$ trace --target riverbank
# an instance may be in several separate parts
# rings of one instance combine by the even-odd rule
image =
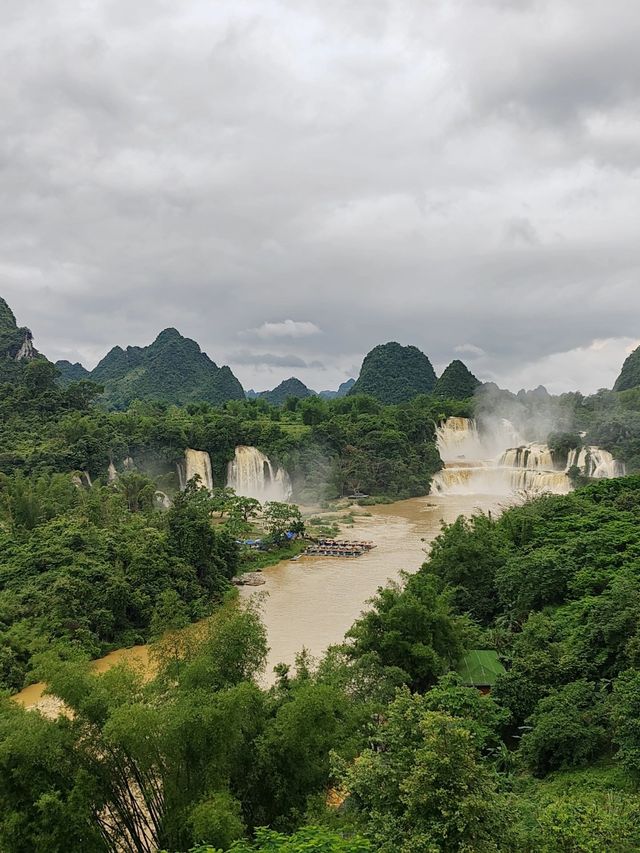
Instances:
[[[493,496],[469,496],[430,496],[370,507],[368,513],[355,516],[353,526],[343,528],[339,537],[353,540],[364,539],[373,541],[378,547],[358,558],[301,557],[298,561],[280,563],[262,571],[266,583],[257,590],[244,586],[239,593],[242,598],[257,597],[267,631],[270,650],[262,682],[265,687],[273,683],[273,668],[278,662],[294,665],[296,654],[304,647],[317,658],[331,645],[340,641],[380,587],[391,581],[400,579],[403,572],[414,573],[427,558],[429,545],[440,532],[443,522],[452,523],[460,514],[471,515],[479,511],[501,512],[511,501]]]
[[[426,558],[429,544],[439,533],[443,522],[450,523],[461,514],[468,515],[481,511],[499,512],[511,502],[493,495],[423,497],[371,507],[369,512],[353,516],[353,526],[345,526],[340,533],[344,539],[370,539],[378,547],[358,558],[301,557],[297,560],[285,559],[263,570],[265,582],[259,589],[244,587],[237,593],[244,599],[257,595],[268,636],[269,652],[262,683],[265,687],[273,683],[273,667],[280,661],[293,666],[298,652],[304,647],[314,656],[319,656],[332,644],[339,642],[380,586],[391,580],[398,580],[403,572],[415,573]],[[149,645],[142,645],[114,651],[93,662],[95,672],[102,672],[121,662],[131,662],[146,669],[150,667]],[[12,698],[26,707],[34,707],[54,716],[62,705],[53,697],[43,697],[44,685],[40,683],[27,686]]]

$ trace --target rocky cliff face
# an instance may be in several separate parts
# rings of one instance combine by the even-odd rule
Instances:
[[[4,299],[0,298],[0,381],[12,381],[17,378],[24,362],[41,357],[34,345],[31,331],[26,327],[18,327],[16,319],[12,311]]]

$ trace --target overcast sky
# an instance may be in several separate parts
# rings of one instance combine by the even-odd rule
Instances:
[[[197,340],[217,363],[228,363],[246,387],[266,388],[293,374],[317,390],[333,387],[357,371],[366,350],[388,339],[418,345],[439,369],[458,356],[480,377],[516,389],[544,384],[553,391],[611,386],[624,357],[640,340],[640,5],[633,0],[269,0],[3,0],[0,41],[0,290],[47,357],[79,360],[91,368],[113,344],[147,344],[167,325]]]

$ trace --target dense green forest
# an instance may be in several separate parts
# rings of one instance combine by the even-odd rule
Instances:
[[[121,471],[125,459],[132,459],[139,471],[155,478],[159,488],[170,492],[176,489],[175,466],[188,446],[210,452],[216,485],[225,485],[227,466],[238,444],[256,446],[288,470],[293,479],[296,499],[306,502],[349,493],[356,489],[369,494],[397,498],[428,493],[430,478],[441,465],[434,442],[435,422],[447,415],[471,413],[469,402],[443,401],[424,396],[397,406],[385,406],[369,397],[358,395],[328,401],[315,397],[300,401],[290,397],[282,408],[272,406],[266,400],[232,401],[218,408],[204,402],[180,408],[163,403],[136,402],[125,412],[108,412],[99,405],[100,387],[85,381],[62,388],[56,384],[55,367],[42,359],[25,364],[20,382],[0,386],[0,472],[32,474],[84,471],[93,479],[105,476],[110,461]]]
[[[614,391],[625,391],[640,387],[640,348],[637,348],[628,356],[623,365],[621,371],[614,385]]]
[[[539,433],[546,429],[558,460],[580,444],[602,446],[635,471],[640,470],[640,389],[551,396],[542,389],[514,394],[486,385],[469,399],[476,378],[455,361],[436,385],[419,352],[381,350],[369,395],[355,387],[343,398],[228,399],[221,405],[189,397],[182,406],[155,399],[130,399],[153,376],[130,365],[141,353],[119,350],[101,380],[61,381],[55,367],[32,350],[22,362],[14,357],[31,337],[0,301],[0,644],[0,835],[1,853],[155,853],[251,853],[587,853],[640,851],[640,476],[591,483],[567,496],[537,498],[495,517],[484,513],[446,526],[420,570],[381,590],[343,640],[315,662],[302,649],[294,670],[280,664],[273,688],[260,686],[268,644],[257,606],[240,604],[229,581],[248,557],[238,540],[249,531],[259,507],[225,489],[226,468],[238,444],[256,446],[291,474],[297,501],[327,502],[358,490],[380,501],[426,494],[441,463],[435,444],[435,424],[449,415],[495,417],[496,410]],[[460,663],[472,649],[496,652],[505,669],[488,695],[468,685]],[[55,720],[21,708],[9,695],[34,680],[44,680],[67,709]],[[180,492],[174,470],[189,446],[211,454],[215,488],[211,494],[193,481]],[[119,666],[98,675],[89,662],[112,648],[153,641],[151,669]],[[274,503],[263,508],[267,537],[277,546],[289,530],[304,530],[297,509]],[[396,355],[411,362],[406,383],[398,383]],[[185,341],[175,333],[164,341],[175,357]],[[105,406],[104,386],[123,391]]]
[[[419,394],[431,394],[436,383],[436,374],[427,356],[414,346],[403,346],[394,341],[374,347],[364,358],[358,379],[348,394],[368,394],[385,403],[392,404],[409,400]]]
[[[41,653],[38,671],[74,713],[51,721],[5,700],[0,709],[0,849],[65,851],[152,850],[184,851],[200,843],[212,850],[433,852],[438,851],[631,851],[640,849],[640,734],[640,582],[638,578],[640,477],[596,483],[564,497],[544,497],[507,511],[498,519],[483,515],[446,526],[425,565],[402,584],[385,588],[340,644],[316,664],[301,654],[295,674],[280,666],[275,687],[265,691],[254,683],[267,651],[264,632],[257,611],[230,601],[196,629],[165,635],[156,648],[157,674],[150,680],[123,666],[95,676],[79,659],[64,660],[56,648]],[[456,670],[466,649],[496,648],[507,669],[489,696],[464,685]],[[176,525],[188,543],[194,515]],[[241,839],[264,825],[251,843]]]
[[[233,399],[244,400],[244,390],[228,366],[219,367],[203,352],[195,341],[184,337],[176,329],[168,328],[161,332],[153,343],[146,347],[113,347],[90,373],[80,366],[62,362],[57,364],[63,384],[85,378],[100,384],[105,388],[100,402],[108,408],[125,409],[135,400],[158,400],[179,405],[202,401],[217,405]]]
[[[472,398],[476,390],[481,384],[479,380],[473,375],[462,361],[456,359],[449,364],[437,381],[433,390],[434,395],[446,399],[456,399],[461,400]]]

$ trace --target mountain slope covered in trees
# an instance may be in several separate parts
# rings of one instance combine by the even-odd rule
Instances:
[[[71,365],[67,362],[57,362],[64,382],[76,381],[80,378],[87,378],[104,386],[103,402],[110,408],[124,409],[134,400],[156,400],[174,404],[183,404],[202,401],[217,405],[227,401],[244,399],[244,390],[228,366],[219,367],[203,352],[195,341],[184,337],[175,329],[169,328],[161,332],[153,343],[146,347],[129,346],[125,350],[116,345],[90,373],[83,375],[81,365]]]
[[[640,387],[640,346],[628,356],[623,365],[620,373],[615,383],[613,390],[619,392],[628,390]]]
[[[443,398],[463,400],[473,396],[474,392],[481,384],[479,380],[473,375],[462,361],[456,359],[449,364],[437,381],[433,391],[434,395]]]
[[[315,396],[315,392],[310,389],[295,376],[285,380],[272,390],[259,393],[259,397],[266,400],[273,405],[282,405],[290,396],[299,399],[304,399]]]
[[[396,342],[391,342],[374,347],[365,357],[358,378],[348,394],[369,394],[385,404],[392,404],[407,401],[420,394],[428,394],[432,392],[436,383],[436,374],[427,356],[414,346],[403,346]]]

